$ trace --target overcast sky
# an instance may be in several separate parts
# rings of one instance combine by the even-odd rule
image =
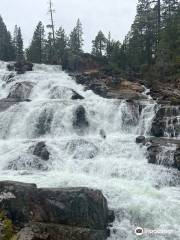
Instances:
[[[137,0],[53,0],[54,8],[56,11],[54,15],[56,28],[62,25],[65,29],[68,34],[75,25],[77,18],[81,18],[80,19],[83,25],[84,39],[84,49],[89,51],[91,47],[91,42],[94,38],[98,31],[102,30],[106,35],[110,30],[114,39],[122,41],[129,30],[133,20],[136,12],[136,8]],[[40,19],[47,26],[49,19],[49,15],[47,14],[48,8],[48,0],[0,0],[0,12],[9,30],[12,32],[15,24],[19,25],[22,29],[23,36],[26,46],[29,44],[35,27]]]

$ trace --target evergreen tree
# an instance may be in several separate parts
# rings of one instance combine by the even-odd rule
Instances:
[[[166,25],[166,23],[172,19],[177,12],[178,10],[178,5],[179,3],[178,2],[180,1],[176,0],[162,0],[162,19],[165,25]]]
[[[17,41],[18,31],[18,27],[16,24],[14,28],[13,40],[13,44],[15,55],[16,57],[17,55]]]
[[[13,46],[12,39],[10,32],[8,32],[5,24],[3,21],[2,17],[0,15],[0,60],[7,61],[15,60],[14,59],[14,50]]]
[[[92,54],[96,56],[101,57],[103,56],[106,49],[106,46],[107,40],[105,36],[102,31],[99,31],[96,37],[95,36],[95,40],[92,41],[93,45],[92,50]]]
[[[21,61],[24,60],[24,56],[23,45],[23,41],[22,37],[21,28],[19,27],[17,32],[16,41],[15,39],[16,45],[16,59],[17,61]]]
[[[79,19],[78,18],[76,26],[73,30],[70,35],[69,44],[70,49],[72,52],[73,53],[78,55],[78,54],[82,53],[83,49],[82,51],[83,43],[83,34],[82,25]]]
[[[7,60],[10,61],[14,61],[16,57],[15,52],[15,51],[12,38],[11,34],[8,30],[7,35],[7,56],[8,56]]]
[[[109,32],[108,35],[107,42],[106,51],[106,55],[109,59],[110,58],[113,50],[113,42],[111,38],[111,32]]]
[[[32,41],[30,46],[27,50],[27,59],[35,63],[42,63],[44,60],[44,56],[45,38],[45,34],[44,27],[42,23],[43,22],[39,22],[35,30]]]
[[[174,0],[164,0],[162,6],[162,13],[163,11],[162,18],[163,23],[162,27],[160,41],[158,51],[158,57],[157,62],[162,64],[168,63],[175,64],[180,63],[180,5],[178,5],[178,1]]]
[[[53,37],[51,31],[50,33],[49,31],[48,36],[45,42],[45,47],[44,51],[45,55],[45,60],[44,62],[49,64],[53,64],[54,58],[54,42]]]
[[[58,31],[56,33],[56,43],[55,45],[56,51],[58,62],[62,64],[64,59],[67,54],[67,51],[68,39],[65,33],[65,31],[61,26]]]

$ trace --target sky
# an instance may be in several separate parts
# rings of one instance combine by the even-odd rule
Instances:
[[[62,26],[64,27],[68,35],[75,25],[79,17],[83,25],[84,39],[84,50],[89,52],[91,48],[92,42],[100,29],[107,35],[110,30],[112,36],[115,40],[119,40],[122,42],[125,36],[128,32],[135,17],[137,0],[53,0],[53,5],[55,10],[54,17],[56,28]],[[41,21],[43,22],[45,26],[49,24],[48,5],[48,0],[0,0],[0,12],[8,29],[9,29],[12,33],[15,25],[16,24],[21,27],[26,48],[29,45],[32,38],[33,32],[38,22]]]

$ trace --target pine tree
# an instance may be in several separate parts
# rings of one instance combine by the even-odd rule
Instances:
[[[7,60],[10,61],[14,61],[16,57],[15,52],[15,51],[12,38],[11,34],[8,30],[7,35],[7,56],[8,56]]]
[[[44,27],[41,21],[40,21],[37,26],[34,32],[33,38],[30,46],[27,50],[27,59],[35,63],[42,63],[44,60],[44,56],[45,38],[45,34]]]
[[[92,54],[96,56],[102,57],[103,56],[106,49],[106,46],[107,40],[105,36],[102,31],[99,31],[95,39],[95,40],[92,41],[93,45],[92,50]]]
[[[45,42],[45,48],[44,50],[45,54],[45,58],[44,62],[49,64],[53,64],[54,58],[54,42],[53,37],[51,31],[50,33],[49,31],[48,36]]]
[[[16,59],[17,61],[21,61],[24,60],[24,56],[23,45],[23,41],[22,37],[21,28],[19,27],[17,32],[16,41],[15,39],[16,45]]]
[[[156,0],[152,5],[152,1],[148,0],[139,0],[137,7],[137,12],[134,23],[133,24],[131,30],[128,35],[128,39],[126,39],[126,61],[128,61],[128,64],[130,68],[134,68],[135,71],[139,71],[138,70],[142,64],[148,64],[148,65],[153,63],[156,55],[158,40],[158,25],[157,4]]]
[[[83,34],[82,25],[79,19],[78,18],[76,26],[73,30],[70,35],[69,41],[69,45],[70,49],[72,52],[73,53],[78,55],[78,54],[82,53],[83,49],[82,51],[83,43]]]
[[[66,55],[68,42],[68,39],[65,33],[65,31],[61,26],[58,31],[56,33],[56,41],[55,45],[56,51],[58,62],[59,63],[61,63],[62,64],[64,59]]]
[[[8,32],[5,24],[3,21],[2,17],[0,15],[0,60],[7,61],[15,60],[14,59],[14,51],[13,47],[12,38],[10,32]]]
[[[178,1],[174,0],[164,0],[162,6],[162,21],[163,21],[160,40],[158,51],[158,57],[157,61],[163,65],[166,63],[171,64],[176,63],[180,64],[180,5],[178,5]]]
[[[163,0],[162,5],[162,19],[165,25],[166,25],[167,22],[171,20],[172,17],[173,19],[173,16],[177,13],[178,9],[179,1],[177,0]]]
[[[113,42],[111,38],[111,32],[109,32],[108,35],[107,42],[106,51],[106,55],[109,59],[110,58],[113,50]]]

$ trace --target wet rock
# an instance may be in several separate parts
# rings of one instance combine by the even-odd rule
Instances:
[[[48,166],[47,165],[44,161],[44,159],[40,159],[40,158],[36,156],[32,156],[31,154],[22,154],[22,155],[18,157],[13,160],[10,161],[5,168],[6,169],[16,171],[28,171],[35,170],[42,171],[46,171],[48,170]]]
[[[104,139],[106,139],[106,134],[104,130],[102,128],[100,131],[100,136]]]
[[[14,65],[15,70],[17,73],[18,74],[23,74],[27,71],[32,71],[33,69],[33,64],[29,62],[23,61],[18,61],[20,62],[16,62]]]
[[[13,62],[12,64],[8,64],[7,66],[7,70],[10,71],[14,71],[15,69]]]
[[[90,84],[88,89],[92,90],[95,94],[99,95],[105,98],[110,98],[112,97],[108,95],[108,90],[106,86],[104,84],[100,83],[92,83],[91,86]]]
[[[140,144],[138,143],[144,143],[145,139],[145,137],[144,136],[140,136],[136,138],[136,143]]]
[[[147,145],[147,154],[148,162],[154,164],[165,165],[163,166],[178,168],[176,169],[180,170],[180,164],[179,166],[180,160],[179,162],[180,158],[180,140],[169,138],[171,139],[166,138],[162,138],[152,137],[144,140],[143,143],[146,147]]]
[[[27,227],[23,228],[18,234],[18,240],[41,240],[39,239],[48,240],[58,240],[56,239],[65,240],[93,240],[103,240],[107,239],[106,232],[102,230],[95,230],[87,228],[83,228],[73,227],[62,225],[55,224],[39,223],[32,223]]]
[[[17,99],[12,99],[8,98],[10,99],[0,99],[0,112],[6,111],[7,109],[16,104],[17,104],[19,103],[15,100]]]
[[[35,147],[33,152],[33,156],[34,155],[41,158],[41,159],[46,161],[50,159],[49,158],[50,154],[48,150],[45,142],[38,142]]]
[[[137,125],[139,121],[139,115],[140,117],[139,110],[139,104],[138,104],[134,101],[126,101],[127,103],[122,110],[122,121],[125,128],[128,126],[137,126]]]
[[[19,74],[23,74],[27,71],[32,71],[33,69],[33,64],[29,62],[25,61],[17,61],[19,62],[9,64],[7,65],[7,69],[10,71],[16,71],[18,75]]]
[[[18,83],[17,83],[11,87],[10,92],[7,98],[10,98],[19,100],[23,101],[22,100],[28,99],[34,86],[34,83],[30,82],[20,82]]]
[[[104,72],[98,71],[93,72],[89,71],[91,72],[85,72],[81,74],[76,74],[75,77],[77,84],[81,84],[86,86],[86,90],[92,90],[94,93],[99,95],[105,98],[114,99],[119,99],[136,100],[145,99],[147,98],[143,93],[145,90],[144,86],[136,82],[132,82],[125,80],[123,80],[119,78],[102,73]]]
[[[148,155],[147,153],[148,163],[154,164],[157,164],[158,162],[158,154],[162,151],[159,145],[157,144],[154,144],[150,145],[147,149],[147,151]]]
[[[161,106],[158,110],[152,123],[151,133],[153,136],[160,137],[177,137],[180,133],[180,123],[179,119],[180,115],[180,108],[176,106],[164,105],[166,106]]]
[[[75,91],[73,89],[65,87],[55,86],[50,90],[50,95],[51,99],[69,99],[76,100],[80,99],[81,100],[85,98],[83,97]]]
[[[0,182],[0,208],[9,219],[11,219],[13,224],[22,229],[18,234],[19,239],[24,240],[26,236],[28,240],[49,239],[57,240],[58,239],[70,240],[74,239],[79,240],[85,239],[90,240],[105,240],[107,236],[108,219],[109,213],[106,200],[100,191],[86,188],[73,188],[39,189],[33,184],[28,184],[8,181]]]
[[[177,146],[176,150],[174,154],[174,161],[175,163],[174,164],[176,168],[180,171],[180,146]]]
[[[53,120],[54,113],[52,109],[46,108],[42,110],[39,116],[36,126],[36,135],[39,136],[40,136],[50,133],[51,128],[51,124]]]
[[[85,98],[83,97],[75,91],[73,89],[72,92],[73,94],[71,98],[73,100],[81,100]]]
[[[11,98],[3,98],[5,99],[0,99],[0,112],[2,112],[6,111],[6,110],[14,105],[19,104],[21,102],[28,102],[32,101],[28,99],[23,100]]]
[[[15,78],[15,74],[13,73],[9,73],[5,75],[4,74],[3,81],[7,84],[8,84],[14,81],[15,80],[14,76]]]
[[[97,156],[97,155],[99,151],[97,147],[92,143],[82,139],[76,139],[78,140],[73,140],[69,143],[67,144],[66,148],[68,152],[68,153],[72,155],[74,159],[91,159]]]
[[[126,80],[122,81],[116,86],[116,87],[120,89],[126,89],[141,93],[143,93],[145,90],[144,86],[143,86],[140,84],[135,82],[131,82]]]
[[[76,110],[74,114],[73,125],[73,126],[77,131],[77,133],[81,135],[82,133],[83,135],[84,131],[86,131],[89,126],[89,123],[87,119],[86,112],[85,108],[84,107],[80,105]]]
[[[108,219],[109,223],[111,223],[115,221],[115,214],[113,210],[109,210],[108,215]]]

